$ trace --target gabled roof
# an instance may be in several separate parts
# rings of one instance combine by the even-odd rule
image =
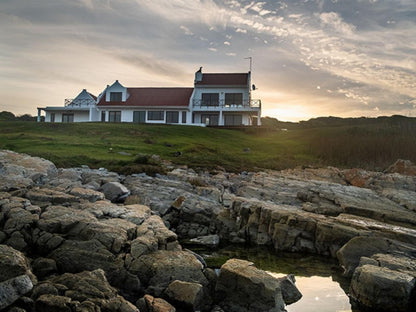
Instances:
[[[101,98],[97,105],[98,106],[140,106],[144,107],[175,106],[179,106],[188,107],[190,99],[194,88],[127,88],[127,99],[125,102],[119,101],[106,101],[105,93]]]
[[[248,73],[203,73],[202,75],[202,79],[201,81],[197,81],[196,80],[195,85],[242,85],[247,86],[248,82]]]

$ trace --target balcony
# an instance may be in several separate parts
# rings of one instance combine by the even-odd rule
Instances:
[[[193,99],[193,108],[197,110],[225,110],[236,111],[240,110],[247,111],[256,111],[261,110],[261,99],[243,100],[242,103],[237,104],[225,103],[225,100],[211,101],[208,102],[200,99]]]
[[[75,108],[88,107],[95,106],[95,101],[91,99],[65,99],[65,107],[71,108]]]

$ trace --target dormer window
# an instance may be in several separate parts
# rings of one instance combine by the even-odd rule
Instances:
[[[122,101],[122,92],[110,92],[110,101],[113,102]]]

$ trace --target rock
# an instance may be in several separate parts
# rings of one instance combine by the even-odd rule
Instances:
[[[199,237],[190,239],[190,243],[204,246],[214,248],[218,246],[220,242],[220,239],[218,235],[216,234],[212,235],[202,236]]]
[[[39,257],[34,260],[32,264],[34,274],[40,279],[42,279],[47,276],[52,274],[57,273],[57,266],[55,260],[52,259]]]
[[[412,253],[416,254],[416,249],[413,247],[406,244],[389,239],[380,237],[368,237],[358,236],[353,238],[340,249],[337,253],[337,257],[340,264],[344,269],[344,275],[351,276],[358,265],[361,257],[370,257],[375,254],[382,253],[395,253],[399,252],[403,253]]]
[[[39,184],[43,184],[49,178],[54,178],[57,174],[57,170],[55,166],[52,162],[36,157],[31,157],[27,155],[5,150],[0,150],[0,160],[1,164],[0,173],[2,177],[0,180],[0,191],[5,191],[16,190]]]
[[[55,205],[66,204],[66,205],[81,201],[78,197],[71,195],[61,191],[44,187],[45,188],[36,188],[31,190],[27,192],[26,197],[34,204],[41,206]]]
[[[27,293],[32,290],[33,286],[31,279],[28,275],[22,275],[0,282],[0,310],[4,309],[13,303],[17,300],[23,295]]]
[[[103,200],[105,197],[103,193],[91,189],[79,187],[73,187],[69,193],[70,194],[77,197],[84,199],[85,199],[91,202],[95,202],[99,200]]]
[[[63,296],[46,294],[39,297],[36,301],[35,308],[36,306],[36,311],[41,312],[71,312],[71,298],[70,298]]]
[[[188,282],[193,282],[198,283],[204,286],[208,286],[208,282],[202,271],[202,266],[198,260],[190,253],[183,251],[174,251],[158,250],[158,251],[145,255],[133,261],[129,268],[129,270],[139,276],[146,290],[146,292],[155,296],[159,297],[173,280],[178,280]]]
[[[175,306],[184,310],[185,311],[191,311],[191,312],[200,310],[203,303],[204,296],[204,292],[203,287],[201,284],[189,282],[185,282],[176,280],[170,283],[164,294],[170,302],[172,302]]]
[[[398,173],[404,175],[416,176],[416,165],[410,161],[406,160],[398,159],[398,160],[384,171],[386,173]]]
[[[370,309],[376,311],[385,312],[414,311],[415,307],[414,290],[416,283],[416,277],[386,268],[372,265],[363,265],[355,270],[352,279],[350,289],[350,295],[357,306],[361,309]]]
[[[295,279],[294,275],[290,274],[285,277],[279,278],[280,286],[283,298],[284,301],[286,305],[289,305],[298,301],[301,299],[302,295],[298,289],[295,285],[296,280]]]
[[[138,301],[137,305],[140,309],[140,312],[176,312],[176,309],[171,305],[163,299],[159,298],[156,298],[148,294],[146,294],[143,298]]]
[[[111,201],[112,202],[124,202],[124,201],[130,194],[130,192],[125,186],[118,182],[110,182],[103,185],[102,185],[101,189],[104,194],[105,198]]]
[[[222,308],[226,311],[232,312],[255,311],[277,311],[285,311],[285,304],[282,292],[282,282],[263,271],[254,267],[253,263],[247,261],[236,259],[230,259],[221,268],[216,287],[216,298]],[[295,296],[289,296],[287,291],[286,296],[291,304],[295,300]]]
[[[31,279],[33,284],[36,284],[37,281],[35,276],[32,273],[30,269],[29,263],[25,257],[22,253],[8,246],[4,245],[0,245],[0,282],[6,281],[13,278],[24,275],[28,275]]]

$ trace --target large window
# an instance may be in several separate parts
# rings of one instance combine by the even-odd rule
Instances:
[[[74,114],[62,114],[62,121],[63,123],[67,123],[74,122]]]
[[[146,121],[146,111],[134,111],[133,114],[133,122],[136,123],[145,123]]]
[[[164,111],[148,111],[148,120],[157,121],[163,121],[164,119]]]
[[[177,111],[167,111],[166,114],[166,123],[178,123],[179,121],[179,112]]]
[[[110,111],[109,114],[109,122],[121,122],[121,111]]]
[[[229,106],[230,105],[242,105],[243,99],[243,94],[241,93],[226,93],[225,96],[225,105]]]
[[[50,122],[55,122],[55,113],[51,113],[50,118]]]
[[[110,100],[111,102],[116,101],[122,101],[122,92],[110,92]]]
[[[182,123],[186,124],[187,120],[187,113],[188,112],[184,111],[182,113]]]
[[[105,122],[106,117],[106,113],[107,112],[103,111],[101,113],[101,122]]]
[[[219,106],[219,94],[217,93],[202,93],[202,99],[201,106]]]
[[[242,115],[240,114],[228,114],[224,115],[224,125],[227,126],[238,126],[242,125]]]
[[[219,115],[217,114],[202,114],[201,117],[201,123],[203,123],[210,126],[217,126],[219,123]]]

